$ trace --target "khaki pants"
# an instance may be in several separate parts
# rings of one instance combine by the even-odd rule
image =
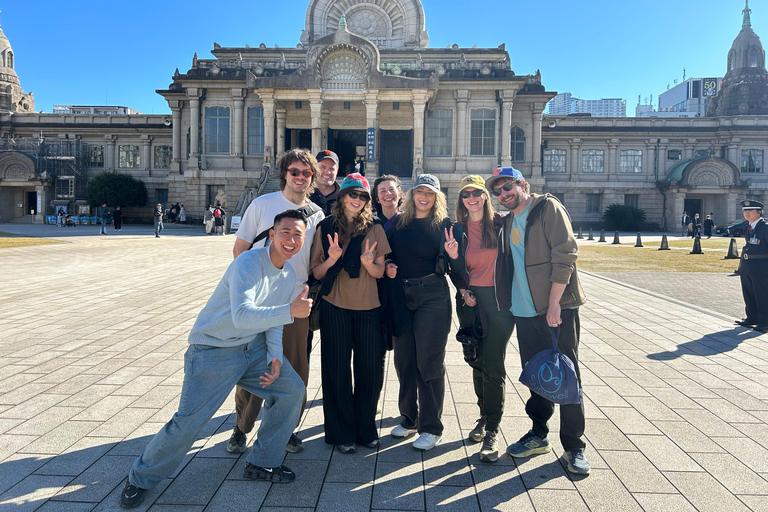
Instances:
[[[303,381],[305,386],[305,392],[301,410],[302,415],[306,404],[306,387],[308,382],[309,368],[307,350],[307,340],[309,325],[307,318],[295,318],[293,324],[286,324],[283,329],[283,355],[290,363],[293,368]],[[263,403],[262,399],[237,386],[235,398],[237,427],[246,434],[251,432],[261,409]]]

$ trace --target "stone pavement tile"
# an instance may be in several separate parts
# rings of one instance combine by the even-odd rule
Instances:
[[[96,503],[74,502],[70,502],[54,501],[53,499],[44,503],[40,508],[36,509],[37,512],[88,512],[93,510],[97,505]]]
[[[50,372],[40,376],[40,378],[35,382],[42,383],[51,383],[57,385],[79,375],[84,372],[86,368],[81,366],[68,365],[58,369],[56,371]],[[36,371],[29,371],[29,373],[41,373],[36,366],[32,368]]]
[[[159,409],[173,401],[178,405],[178,401],[181,393],[181,386],[164,386],[157,386],[153,388],[136,401],[136,405],[141,407]]]
[[[482,511],[527,512],[533,512],[534,508],[519,473],[513,468],[506,466],[483,465],[474,467],[472,471],[480,507]]]
[[[681,420],[681,417],[659,400],[652,396],[639,396],[637,397],[627,397],[626,399],[635,410],[651,421],[657,420],[676,421]]]
[[[141,455],[149,442],[164,425],[163,423],[157,423],[145,422],[127,436],[109,451],[109,455],[130,455],[135,457]],[[107,438],[98,438],[101,439],[109,439]]]
[[[71,477],[34,475],[30,475],[0,495],[0,509],[11,509],[15,512],[31,511],[35,510],[71,481]]]
[[[334,450],[330,460],[324,481],[336,483],[352,483],[361,484],[372,482],[375,476],[377,452],[367,449],[363,454],[363,448],[358,447],[358,453],[346,455]]]
[[[312,508],[307,508],[285,507],[262,507],[258,512],[312,512],[316,509]],[[379,512],[388,512],[386,511],[376,511]]]
[[[30,382],[32,383],[26,384],[0,396],[0,403],[11,405],[16,405],[21,404],[40,394],[49,392],[53,385],[52,383],[46,383]]]
[[[453,425],[446,425],[442,443],[433,449],[423,454],[424,481],[426,485],[456,486],[465,487],[472,485],[469,462],[467,456],[467,450],[464,445],[464,441],[454,422]],[[475,453],[473,456],[479,465],[479,457]],[[500,450],[504,449],[500,442]],[[479,447],[470,451],[478,451]]]
[[[532,489],[528,491],[532,502],[537,512],[580,512],[589,510],[582,497],[576,490],[561,490],[553,491],[541,489]]]
[[[633,493],[633,496],[637,501],[645,512],[696,512],[696,510],[691,504],[683,495],[679,494],[643,493]]]
[[[702,409],[698,410],[690,409],[682,409],[677,412],[687,421],[707,435],[711,437],[729,437],[738,436],[738,431],[733,427],[709,411]]]
[[[51,388],[47,393],[66,395],[65,398],[70,397],[94,384],[102,378],[96,375],[78,375]]]
[[[415,450],[411,445],[417,438],[416,434],[405,439],[398,439],[391,436],[388,429],[381,438],[381,446],[378,453],[377,461],[380,463],[385,462],[389,463],[414,464],[421,464],[422,460],[422,452]]]
[[[730,454],[707,454],[702,453],[691,455],[704,469],[726,487],[731,492],[735,494],[755,494],[768,496],[768,482]]]
[[[601,410],[625,435],[630,434],[659,434],[658,429],[640,413],[633,408],[617,407],[602,407]]]
[[[626,399],[629,397],[633,397],[650,396],[650,394],[642,387],[628,377],[603,377],[602,381],[622,397]]]
[[[682,450],[667,437],[662,435],[628,435],[629,438],[646,458],[648,458],[655,467],[662,471],[702,471],[702,468]]]
[[[135,378],[130,382],[119,388],[111,394],[115,396],[125,395],[134,396],[139,396],[143,395],[162,382],[165,378],[162,376],[148,376],[142,375]]]
[[[269,490],[271,484],[267,482],[259,482],[247,480],[225,480],[218,489],[206,508],[206,512],[239,512],[249,510],[258,510],[265,498]]]
[[[629,407],[629,405],[622,397],[609,387],[607,385],[603,386],[593,386],[589,388],[585,388],[583,391],[590,399],[593,402],[599,407],[613,406],[614,407]]]
[[[53,407],[48,410],[43,412],[19,425],[8,432],[10,434],[16,434],[43,435],[55,428],[63,422],[79,414],[83,408],[63,407]]]
[[[442,486],[435,486],[427,485],[425,489],[426,497],[426,511],[465,512],[471,512],[475,511],[480,512],[480,508],[474,487],[465,488]]]
[[[203,440],[205,444],[202,449],[198,452],[197,457],[203,458],[207,457],[220,458],[231,458],[236,459],[241,455],[237,454],[231,454],[226,450],[226,446],[231,435],[234,424],[226,422],[221,423],[221,417],[218,418],[214,417],[209,421],[209,425],[215,429],[215,434],[201,432],[200,437],[207,437]]]
[[[642,510],[633,497],[627,490],[612,471],[605,469],[597,469],[593,468],[588,477],[574,477],[574,484],[589,508],[593,512],[613,512],[618,511],[627,512],[636,511],[641,512]]]
[[[125,485],[126,479],[124,474],[124,478],[115,487],[106,498],[105,498],[94,508],[94,512],[121,512],[124,510],[119,505],[120,495]],[[171,480],[167,479],[160,482],[156,488],[147,491],[144,503],[139,507],[132,509],[138,512],[145,512],[151,508],[154,503],[167,487],[171,484]]]
[[[626,370],[623,373],[639,385],[646,389],[656,387],[662,387],[666,386],[665,382],[661,379],[643,367],[642,369]]]
[[[329,461],[334,451],[334,446],[326,444],[324,440],[324,435],[322,431],[322,423],[318,426],[312,426],[308,428],[302,428],[299,432],[299,436],[302,440],[306,449],[298,454],[287,453],[286,461],[296,464],[294,460],[299,461],[303,464],[303,460]]]
[[[154,504],[149,510],[149,512],[202,512],[207,509],[203,505],[198,506],[182,505]]]
[[[675,493],[675,489],[641,452],[635,451],[618,451],[600,450],[600,454],[617,476],[630,492],[654,492]]]
[[[738,498],[749,507],[752,511],[759,512],[764,512],[768,511],[768,496],[743,495],[739,495]]]
[[[109,451],[120,441],[116,438],[112,439],[97,437],[85,437],[71,446],[63,453],[53,458],[34,473],[36,474],[47,475],[70,476],[76,476],[82,473]]]
[[[113,416],[127,407],[136,400],[136,397],[130,396],[115,396],[111,395],[103,398],[96,403],[90,406],[72,419],[77,420],[105,421],[109,419]]]
[[[691,399],[676,389],[671,386],[667,385],[663,387],[646,388],[651,394],[653,396],[669,407],[676,411],[679,409],[699,409],[702,407]]]
[[[694,506],[698,510],[702,512],[720,512],[743,511],[749,510],[741,501],[724,487],[708,473],[665,472],[665,475],[672,483]]]
[[[730,398],[722,393],[727,392],[734,393],[737,391],[744,393],[759,400],[768,400],[768,387],[760,383],[765,381],[765,374],[761,372],[758,374],[749,373],[744,375],[751,380],[739,380],[729,381],[738,389],[736,390],[717,390],[718,393],[725,398]],[[742,405],[735,400],[730,400],[738,405]],[[747,408],[747,410],[761,410],[759,409],[751,409]]]
[[[599,450],[634,450],[635,448],[626,436],[609,420],[594,419],[589,421],[586,430],[586,436],[594,447]]]
[[[202,459],[194,458],[178,473],[178,475],[157,500],[156,504],[183,505],[204,505],[209,502],[234,465],[236,460],[225,458],[216,459],[208,458]]]
[[[95,422],[70,421],[63,423],[43,436],[28,444],[18,451],[22,453],[59,454],[76,442],[87,435],[94,429],[98,427],[99,423]]]
[[[128,435],[133,431],[141,424],[149,419],[156,411],[155,409],[148,409],[136,407],[130,407],[121,411],[108,420],[100,424],[91,434],[95,436],[114,437],[124,437]]]
[[[24,419],[8,419],[0,418],[0,435],[5,433],[17,426],[25,421]]]
[[[695,399],[699,404],[723,420],[730,423],[760,423],[759,419],[726,400],[721,398],[715,399]]]
[[[101,458],[78,476],[56,494],[56,500],[61,501],[100,502],[123,480],[130,469],[134,459],[126,456],[120,457],[105,456]]]
[[[663,433],[685,452],[692,453],[702,452],[711,453],[723,453],[725,450],[707,436],[690,424],[684,421],[654,421],[654,423]]]
[[[323,486],[315,511],[320,512],[357,512],[363,510],[369,510],[371,502],[373,486],[369,483],[332,483],[326,482]]]
[[[573,483],[567,475],[565,470],[557,458],[557,454],[554,451],[549,453],[525,458],[514,458],[521,478],[528,489],[536,488],[549,489],[573,489]]]
[[[328,461],[306,460],[299,465],[289,466],[297,473],[296,481],[290,485],[272,485],[264,502],[265,507],[315,507],[323,486],[323,481],[328,465]],[[297,492],[294,486],[300,482],[301,491]]]
[[[698,383],[688,378],[676,378],[672,379],[666,379],[667,383],[671,385],[690,398],[717,398],[717,395],[712,391]]]
[[[2,471],[0,471],[0,495],[34,472],[49,461],[50,457],[46,456],[34,455],[14,454],[7,458],[2,463]]]
[[[768,412],[768,402],[744,390],[742,386],[751,381],[732,381],[740,389],[722,389],[714,390],[717,394],[731,403],[743,410],[752,412],[757,411]]]
[[[418,511],[425,508],[424,486],[421,463],[408,464],[389,462],[378,462],[377,465],[375,486],[373,492],[371,509],[411,510]]]
[[[99,402],[110,394],[120,386],[113,385],[102,385],[97,384],[91,385],[77,392],[73,395],[60,403],[61,406],[74,407],[88,407]],[[91,376],[91,378],[97,377],[99,376]]]
[[[760,473],[768,473],[768,450],[750,439],[740,436],[735,438],[714,438],[713,440],[735,457],[754,471]]]

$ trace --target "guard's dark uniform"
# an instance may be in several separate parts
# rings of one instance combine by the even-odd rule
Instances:
[[[745,230],[746,245],[743,250],[739,270],[746,314],[744,324],[756,324],[755,329],[768,332],[768,223],[761,217],[753,230],[749,224]]]

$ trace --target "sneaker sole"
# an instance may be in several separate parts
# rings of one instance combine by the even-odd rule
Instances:
[[[497,462],[499,458],[498,453],[497,451],[496,453],[492,454],[480,454],[480,460],[483,462],[488,462],[492,463]]]
[[[251,480],[258,481],[266,481],[272,483],[290,483],[295,480],[295,476],[291,479],[275,479],[273,473],[257,472],[252,472],[248,473],[244,473],[244,478]]]
[[[403,435],[390,434],[391,437],[398,439],[404,439],[412,436],[416,434],[417,432],[415,429],[414,431],[410,431],[407,433]]]
[[[544,454],[548,453],[552,451],[551,445],[547,445],[542,447],[530,449],[524,452],[516,453],[512,453],[508,448],[507,453],[511,456],[517,458],[524,458],[536,455]]]
[[[245,452],[247,447],[243,446],[242,449],[238,447],[230,447],[229,444],[226,448],[227,452],[233,454],[240,454]]]
[[[413,447],[415,450],[423,452],[428,451],[434,448],[440,444],[441,444],[442,440],[442,438],[439,438],[433,446],[427,448],[423,448],[414,446]]]
[[[579,469],[573,467],[568,460],[568,459],[563,456],[561,459],[566,465],[567,470],[571,473],[573,474],[580,475],[589,475],[591,471],[591,469],[583,470],[577,470]]]
[[[470,432],[469,436],[468,437],[469,440],[476,443],[482,441],[483,437],[484,437],[484,433],[482,433]]]
[[[303,452],[305,448],[304,446],[297,446],[287,445],[285,449],[287,452],[295,454],[298,453]]]

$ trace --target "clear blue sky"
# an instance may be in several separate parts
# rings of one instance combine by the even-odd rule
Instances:
[[[514,0],[461,1],[457,0],[422,0],[432,49],[456,43],[462,47],[495,47],[505,42],[514,72],[529,75],[540,69],[546,90],[569,92],[584,99],[626,98],[628,115],[633,115],[638,95],[656,97],[677,79],[681,81],[684,66],[688,77],[713,77],[725,74],[727,52],[741,28],[744,0],[598,0],[533,2]],[[34,10],[18,2],[3,5],[0,23],[16,54],[16,69],[25,92],[35,92],[36,109],[51,113],[53,104],[124,105],[146,113],[168,113],[167,103],[153,91],[167,88],[176,67],[183,72],[190,68],[193,54],[210,59],[214,41],[224,46],[260,45],[296,47],[303,27],[309,0],[229,0],[219,13],[210,8],[217,3],[189,0],[183,3],[141,0],[104,2],[89,0],[68,2],[42,0],[34,3]],[[752,25],[757,34],[768,38],[768,2],[752,1]]]

